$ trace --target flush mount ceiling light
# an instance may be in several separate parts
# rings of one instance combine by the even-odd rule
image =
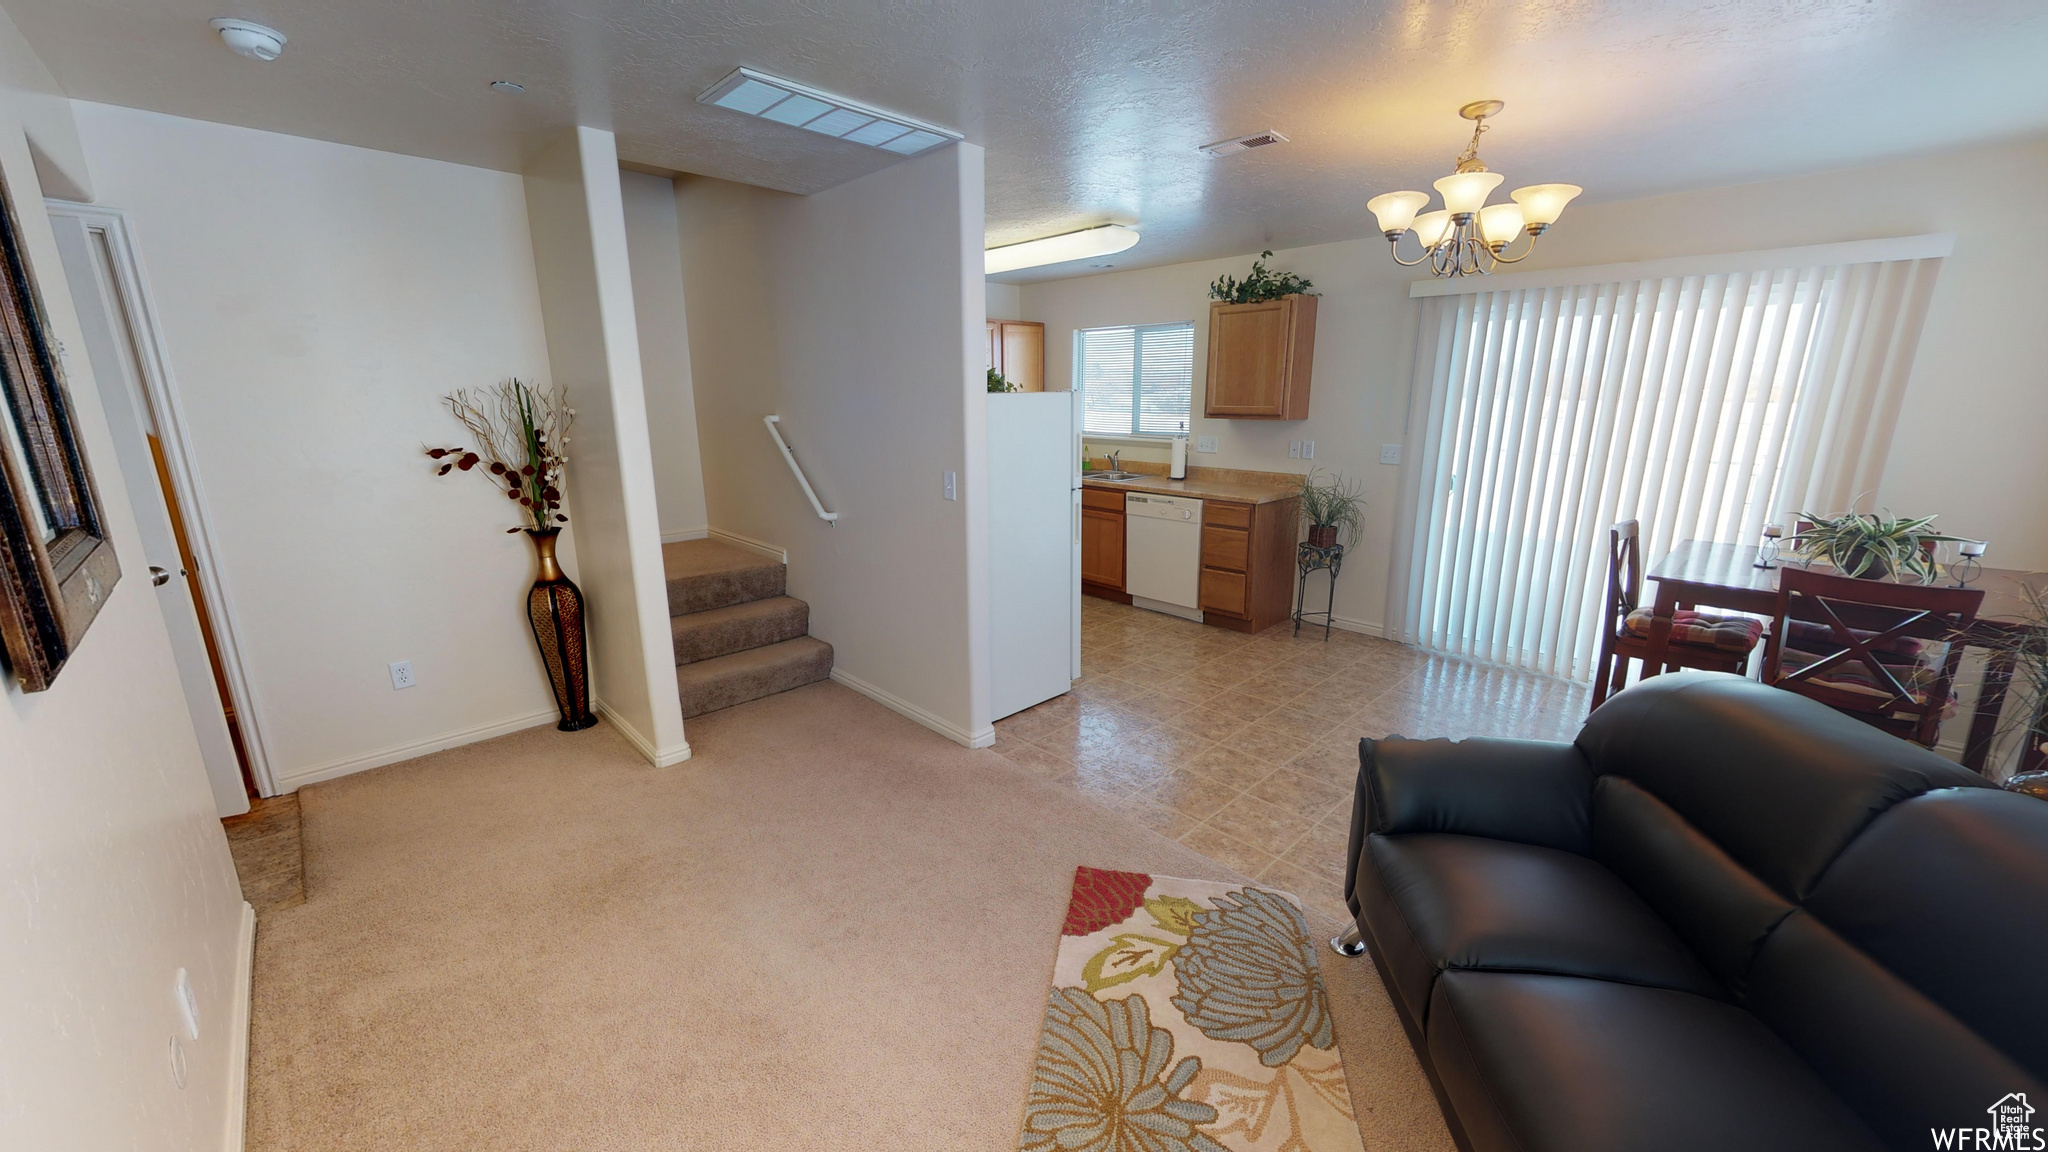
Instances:
[[[514,94],[522,94],[525,90],[523,85],[513,81],[505,80],[496,80],[489,84],[490,88],[501,93]]]
[[[907,156],[965,138],[961,134],[741,66],[699,95],[698,101],[829,136]]]
[[[1141,236],[1133,228],[1111,224],[985,250],[985,273],[989,275],[1031,267],[1060,263],[1121,252],[1135,245]]]
[[[216,30],[227,47],[238,55],[260,61],[273,61],[280,55],[287,38],[277,30],[249,21],[232,18],[217,18],[210,21],[210,26]]]
[[[1443,209],[1417,214],[1431,202],[1428,194],[1411,191],[1388,192],[1367,202],[1387,238],[1395,261],[1407,267],[1428,262],[1431,273],[1441,278],[1490,273],[1498,265],[1520,262],[1532,252],[1536,238],[1546,232],[1583,188],[1569,184],[1546,184],[1521,187],[1510,193],[1513,203],[1485,204],[1489,195],[1505,178],[1488,170],[1477,154],[1480,135],[1488,129],[1485,120],[1503,110],[1503,101],[1488,100],[1469,103],[1460,109],[1459,116],[1476,122],[1471,142],[1458,159],[1456,172],[1433,183],[1443,199]],[[1398,238],[1411,230],[1425,252],[1413,262],[1399,258]],[[1525,233],[1530,243],[1517,257],[1503,255],[1508,246]]]

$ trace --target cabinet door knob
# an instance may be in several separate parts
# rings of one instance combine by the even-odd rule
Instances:
[[[171,574],[163,568],[153,565],[149,567],[152,585],[160,587],[168,583],[171,578]]]

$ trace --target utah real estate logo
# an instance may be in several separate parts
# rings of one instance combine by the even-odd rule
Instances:
[[[2025,1094],[2014,1092],[2002,1097],[1988,1108],[1989,1127],[1931,1129],[1933,1148],[1974,1152],[2037,1152],[2048,1149],[2048,1131],[2031,1126],[2031,1117],[2035,1110],[2027,1101]]]

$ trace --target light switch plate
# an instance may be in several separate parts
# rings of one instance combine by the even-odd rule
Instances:
[[[1380,463],[1384,465],[1398,465],[1402,463],[1402,444],[1382,444],[1380,450]]]
[[[956,471],[944,471],[943,476],[943,498],[950,501],[957,501],[957,492]]]
[[[1313,459],[1315,452],[1315,442],[1311,440],[1306,440],[1302,442],[1301,453],[1301,458],[1306,459]]]
[[[1289,441],[1289,454],[1290,458],[1300,458],[1302,455],[1302,443],[1299,441]]]
[[[1217,437],[1213,436],[1202,436],[1197,438],[1197,453],[1214,453],[1218,452]]]
[[[416,685],[416,678],[410,660],[390,663],[389,668],[390,676],[394,690],[406,689]]]

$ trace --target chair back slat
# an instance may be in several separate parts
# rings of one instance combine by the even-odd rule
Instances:
[[[1931,747],[1936,743],[1963,646],[1955,642],[1973,621],[1985,595],[1982,590],[1891,583],[1788,566],[1780,570],[1778,602],[1764,672],[1764,682],[1811,697],[1872,724]],[[1944,644],[1939,662],[1928,664],[1922,644]],[[1794,623],[1822,626],[1824,638],[1805,628],[1795,644]],[[1787,650],[1799,653],[1795,666],[1787,669]]]

